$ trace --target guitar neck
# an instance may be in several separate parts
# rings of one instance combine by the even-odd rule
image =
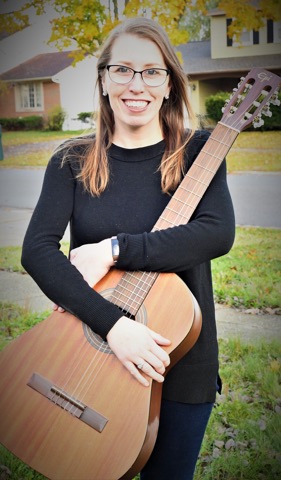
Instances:
[[[228,127],[220,123],[216,127],[186,175],[155,225],[152,231],[160,230],[187,223],[192,215],[233,143],[240,131]],[[114,291],[111,298],[111,302],[117,305],[122,309],[134,316],[135,316],[151,288],[158,276],[157,272],[125,272]]]
[[[188,222],[202,198],[221,164],[236,138],[240,132],[236,130],[219,123],[214,130],[197,157],[162,214],[159,218],[153,229],[154,231],[184,224]]]
[[[250,71],[246,77],[242,77],[237,88],[233,89],[233,94],[224,106],[222,119],[218,124],[207,141],[155,225],[153,231],[166,229],[170,227],[186,224],[190,219],[220,166],[239,133],[245,129],[251,122],[256,128],[263,124],[262,115],[271,116],[269,104],[281,105],[278,96],[278,90],[280,83],[280,77],[256,66]],[[154,272],[128,272],[123,275],[112,296],[111,301],[134,316],[138,311],[158,275]]]

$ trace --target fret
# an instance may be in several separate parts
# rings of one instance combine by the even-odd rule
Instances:
[[[173,196],[151,231],[155,232],[167,228],[184,224],[188,222],[212,180],[238,134],[240,132],[219,122],[192,165]],[[132,314],[136,315],[145,298],[159,274],[155,272],[126,272],[115,289],[112,297],[115,304]]]
[[[166,217],[162,216],[160,216],[158,220],[159,223],[161,220],[170,225],[173,226],[175,225],[173,221],[169,221]],[[164,229],[163,226],[162,228],[158,228],[158,230]]]
[[[154,272],[126,272],[122,277],[119,283],[112,293],[111,300],[114,304],[120,307],[124,310],[134,315],[136,315],[144,300],[151,288],[153,284],[158,276],[158,273]]]
[[[216,173],[215,171],[210,169],[210,168],[205,167],[205,165],[200,165],[200,163],[196,163],[196,167],[198,167],[202,168],[208,172],[212,173],[212,174]],[[211,153],[212,157],[215,157],[219,159],[220,161],[220,157],[216,157],[216,155],[212,155]],[[206,153],[208,153],[204,151],[206,150],[201,150],[201,152]]]
[[[206,187],[210,186],[209,185],[209,183],[206,183],[194,177],[188,173],[186,177],[187,177],[205,186]]]
[[[174,212],[178,217],[178,215],[182,215],[180,211],[179,210],[175,210],[169,207],[168,209],[167,207],[167,212]],[[182,202],[186,207],[194,208],[192,207],[194,206],[190,204],[185,202],[186,203]],[[162,215],[158,218],[165,218]]]
[[[141,298],[143,297],[143,293],[147,291],[146,290],[139,287],[133,286],[135,287],[133,290],[125,287],[123,285],[122,289],[116,289],[114,295],[112,296],[116,296],[116,294],[120,296],[125,297],[130,300],[130,296],[133,294],[138,297]],[[127,296],[127,291],[130,294],[128,295]],[[139,293],[138,291],[139,289]]]
[[[230,147],[229,143],[223,142],[223,141],[216,138],[212,135],[209,139],[210,141],[210,139],[215,142],[219,143],[219,144],[227,147],[228,148]]]
[[[179,188],[180,190],[184,190],[189,193],[189,194],[194,195],[201,198],[201,195],[193,191],[186,187],[185,187],[182,183]],[[181,203],[185,203],[185,201],[184,200],[179,200],[183,202]]]
[[[213,158],[215,158],[221,161],[221,156],[218,156],[212,153],[206,151],[202,149],[201,151],[202,153],[206,153],[207,154]],[[203,166],[198,163],[197,162],[197,166],[204,168],[209,171],[213,173],[215,173],[215,172]]]
[[[131,297],[129,300],[126,296],[117,298],[113,295],[110,300],[111,300],[111,302],[120,307],[124,310],[128,311],[129,313],[133,313],[135,310],[139,308],[144,299],[143,298],[139,299]],[[140,299],[141,301],[141,303],[140,304]]]
[[[240,130],[235,128],[235,127],[227,125],[221,121],[220,122],[219,120],[218,125],[222,125],[227,127],[227,128],[232,130],[236,132],[238,135],[240,132]]]

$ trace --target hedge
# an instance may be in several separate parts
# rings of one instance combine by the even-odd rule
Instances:
[[[6,118],[0,118],[0,124],[2,128],[2,129],[10,131],[29,130],[42,130],[44,125],[43,118],[44,117],[38,116],[26,116],[28,117]]]
[[[209,117],[216,122],[220,121],[222,117],[222,108],[225,104],[225,101],[230,98],[231,93],[223,92],[218,92],[217,94],[207,97],[205,101],[206,110]],[[270,109],[273,115],[270,117],[263,115],[264,125],[258,129],[263,131],[270,130],[281,130],[281,110],[280,106],[270,104]],[[250,130],[254,130],[256,129],[252,126],[247,129]],[[281,94],[279,94],[279,100],[281,100]]]

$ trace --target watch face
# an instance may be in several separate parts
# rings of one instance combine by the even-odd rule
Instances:
[[[119,243],[117,239],[118,238],[113,238],[112,240],[111,238],[112,252],[112,256],[114,261],[117,261],[119,254]]]

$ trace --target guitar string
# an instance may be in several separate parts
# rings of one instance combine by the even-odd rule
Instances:
[[[86,389],[83,393],[85,396],[88,391],[95,380],[98,374],[109,356],[105,355],[102,362],[95,362],[96,371],[93,377],[93,371],[91,368],[94,363],[95,358],[93,358],[83,375],[75,389],[74,394],[76,393],[83,381],[86,376],[87,372],[91,369],[91,379],[87,380],[85,385]],[[148,272],[142,272],[142,274],[131,292],[131,296],[127,298],[127,304],[124,305],[129,306],[132,298],[135,298],[135,293],[144,277]],[[203,160],[204,160],[206,164],[205,167],[209,167],[209,163],[212,163],[212,158],[206,152],[203,156]],[[199,176],[199,181],[205,183],[205,178],[206,174],[209,175],[208,171],[204,169]],[[177,214],[176,218],[182,219],[183,215],[183,212],[186,207],[183,203]],[[217,151],[212,155],[218,156],[220,148],[223,148],[220,142],[217,147]],[[99,351],[103,350],[102,346],[101,344]],[[226,131],[224,136],[227,136],[228,131]],[[81,396],[83,388],[80,393],[79,391],[79,396]],[[97,371],[98,365],[99,367]],[[217,139],[214,140],[218,141]],[[126,309],[130,310],[129,308]],[[207,158],[207,164],[206,162]]]
[[[210,171],[207,170],[207,165],[209,166],[209,162],[212,162],[211,154],[205,152],[202,158],[205,162],[207,158],[207,163],[203,168],[205,167],[205,168],[201,174],[200,178],[204,180],[205,180],[205,176],[208,176]],[[143,276],[149,272],[143,272],[142,276],[140,278],[135,286],[133,291],[131,293],[131,298],[133,295],[135,298],[135,293],[137,288],[138,288]],[[218,156],[219,150],[221,146],[223,148],[222,144],[223,142],[218,140],[218,139],[210,137],[211,140],[214,140],[220,142],[217,148],[216,156],[214,153],[212,157]],[[183,217],[184,216],[182,212],[186,207],[186,205],[182,205],[181,209],[179,211],[177,216],[179,217]],[[226,138],[227,137],[228,131],[227,129],[224,133]],[[129,306],[130,302],[130,297],[126,299]],[[103,363],[102,361],[102,367],[106,360],[107,356],[106,355]],[[91,382],[91,384],[94,380],[92,377]],[[229,147],[230,148],[233,142],[232,141]],[[227,155],[228,151],[224,154]],[[101,369],[96,373],[98,374],[100,370]],[[212,172],[210,172],[214,174],[216,173]],[[191,207],[189,205],[187,208]],[[238,120],[237,123],[238,125]],[[218,130],[220,129],[219,127]]]
[[[150,272],[142,272],[140,277],[137,282],[132,291],[130,297],[127,297],[127,304],[124,304],[128,306],[129,306],[132,298],[134,299],[133,301],[135,302],[135,294],[136,290],[139,290],[139,286],[145,275]],[[91,387],[92,384],[95,380],[102,367],[106,361],[107,357],[106,354],[104,360],[100,365],[98,371],[95,372],[95,376],[92,375],[93,372],[91,372],[91,378],[87,381],[87,385],[86,392],[83,392],[84,396],[85,395]],[[183,204],[177,215],[178,218],[183,217],[182,212],[185,207]],[[202,170],[200,178],[201,181],[205,180],[206,170]],[[219,150],[222,146],[220,142],[217,147],[216,156],[218,155],[219,151]],[[208,162],[210,162],[213,160],[208,155],[204,155],[205,159],[207,158]],[[91,365],[90,363],[83,377],[84,378],[87,372],[90,369]],[[82,382],[82,378],[77,387],[78,388]],[[80,396],[82,392],[82,391],[81,391]]]
[[[64,380],[63,384],[58,388],[60,388],[65,392],[67,391],[67,387],[73,377],[77,372],[79,368],[80,363],[82,363],[87,354],[87,349],[85,348],[87,345],[87,340],[84,335],[83,340],[79,345],[79,346],[78,350],[75,350],[75,353],[71,361],[71,365],[68,366],[68,370],[69,372],[65,379]],[[51,400],[55,402],[53,403],[58,403],[60,397],[58,397],[57,402],[53,400],[57,397],[55,392],[51,398]]]
[[[91,377],[88,381],[87,379],[85,386],[87,390],[83,392],[83,386],[81,391],[79,392],[79,396],[81,397],[81,394],[86,395],[86,394],[95,380],[98,374],[109,356],[105,355],[102,362],[95,362],[96,354],[88,366],[80,380],[76,386],[74,391],[74,395],[78,390],[89,370],[91,369],[90,373]],[[135,299],[135,295],[136,289],[139,289],[139,285],[143,278],[147,272],[142,272],[142,274],[131,292],[131,296],[127,298],[127,305],[130,305],[131,298]],[[199,181],[205,183],[205,176],[209,174],[208,170],[204,170],[200,172]],[[203,159],[206,163],[205,167],[209,167],[209,163],[212,163],[212,159],[207,153],[203,155]],[[183,215],[184,216],[183,212],[186,207],[183,203],[177,214],[176,220],[178,218],[182,220]],[[222,146],[220,142],[217,147],[217,151],[212,155],[218,156],[220,148]],[[99,351],[105,350],[101,344]],[[95,376],[93,373],[92,364],[95,368]],[[82,401],[83,397],[79,399]],[[174,223],[177,224],[177,221]]]
[[[109,359],[111,354],[107,354],[94,365],[94,376],[93,374],[93,370],[91,370],[90,374],[89,379],[86,379],[86,381],[79,392],[79,396],[82,400],[86,396],[92,385],[101,371],[101,370],[104,365]],[[87,367],[87,371],[90,369],[94,361],[94,358]],[[127,308],[129,305],[129,297],[127,297]],[[83,379],[84,379],[87,372],[86,371],[83,375]],[[79,383],[79,387],[82,382],[82,378],[80,382]],[[124,308],[125,312],[128,309]],[[99,350],[99,352],[102,347],[102,344]],[[133,297],[133,293],[131,293],[132,298]],[[147,272],[141,272],[142,274]]]

